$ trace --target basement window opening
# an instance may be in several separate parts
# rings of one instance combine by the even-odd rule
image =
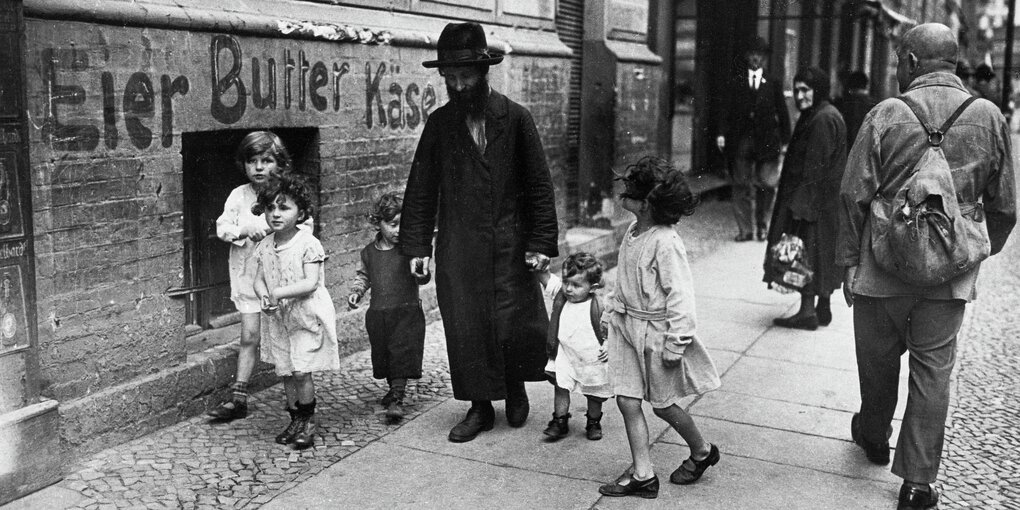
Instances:
[[[221,215],[226,198],[233,189],[248,182],[243,169],[238,168],[234,161],[234,154],[243,137],[255,129],[188,132],[182,134],[183,190],[184,286],[174,290],[175,296],[186,300],[185,333],[189,338],[189,352],[201,351],[213,345],[231,341],[238,336],[229,326],[240,323],[240,316],[231,300],[228,263],[230,244],[219,239],[216,234],[216,220]],[[319,150],[319,133],[317,128],[263,128],[278,135],[291,154],[293,171],[305,177],[318,195],[320,169]],[[319,229],[319,220],[315,217],[316,235]]]

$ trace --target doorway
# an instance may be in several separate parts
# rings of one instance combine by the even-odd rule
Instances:
[[[184,217],[184,286],[175,293],[186,299],[186,332],[193,333],[238,322],[236,310],[230,296],[228,261],[230,244],[222,241],[216,235],[216,220],[222,212],[225,200],[233,189],[248,182],[243,171],[236,166],[234,159],[235,150],[244,136],[254,130],[220,130],[214,131],[182,133]],[[294,171],[307,177],[310,185],[317,191],[319,179],[318,130],[313,128],[289,128],[270,130],[280,137],[292,156]]]

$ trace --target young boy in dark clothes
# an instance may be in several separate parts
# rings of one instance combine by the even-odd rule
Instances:
[[[360,251],[361,263],[347,301],[351,309],[356,308],[367,291],[372,288],[372,295],[366,317],[366,328],[370,340],[373,377],[388,380],[389,390],[381,400],[388,418],[399,420],[405,416],[404,402],[407,379],[421,379],[424,347],[425,322],[418,287],[431,279],[429,274],[419,279],[410,273],[410,258],[402,255],[396,248],[399,242],[399,230],[402,201],[399,195],[390,193],[381,196],[369,217],[370,221],[378,230],[375,240]]]

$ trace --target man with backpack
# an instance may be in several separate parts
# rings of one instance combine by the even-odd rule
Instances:
[[[908,399],[891,471],[904,480],[899,494],[898,509],[936,508],[939,496],[932,484],[936,481],[944,439],[951,373],[955,362],[957,336],[963,320],[966,303],[973,299],[980,260],[1001,250],[1016,222],[1014,173],[1009,128],[998,108],[984,99],[964,104],[971,96],[955,73],[958,51],[955,34],[945,25],[930,23],[917,26],[904,34],[898,53],[897,76],[902,96],[881,101],[865,118],[857,143],[850,153],[841,186],[837,254],[837,264],[845,267],[844,296],[853,308],[857,358],[862,404],[851,421],[851,436],[873,464],[889,463],[889,440],[897,397],[900,357],[910,351]]]

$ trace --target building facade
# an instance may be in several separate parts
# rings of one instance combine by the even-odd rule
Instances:
[[[468,20],[483,24],[492,50],[508,54],[504,63],[489,70],[493,87],[532,111],[553,176],[562,231],[581,222],[585,182],[602,181],[627,160],[654,151],[658,60],[647,48],[648,4],[639,0],[564,1],[544,0],[247,1],[153,0],[135,1],[17,0],[3,3],[0,62],[20,71],[3,80],[0,200],[0,321],[10,314],[20,337],[4,342],[0,357],[6,387],[0,391],[0,454],[9,460],[0,471],[0,503],[52,481],[66,460],[202,412],[232,380],[237,317],[229,300],[225,244],[216,240],[214,222],[230,189],[247,181],[231,160],[238,141],[249,131],[267,129],[279,134],[295,157],[295,170],[310,178],[318,192],[316,231],[328,253],[327,285],[338,306],[344,353],[364,348],[361,312],[346,312],[344,301],[360,250],[374,234],[365,217],[370,205],[381,193],[402,189],[424,122],[448,97],[441,76],[420,64],[435,57],[435,42],[446,22]],[[580,175],[580,146],[592,143],[579,127],[597,109],[601,149],[606,151],[596,170]],[[589,51],[600,74],[594,101],[584,95],[579,73],[593,65],[581,55]],[[4,207],[21,215],[11,220],[22,228],[4,230]],[[255,386],[274,382],[265,366],[259,369]]]
[[[792,104],[792,78],[799,66],[812,65],[827,71],[832,79],[832,92],[837,95],[842,92],[840,78],[853,71],[864,71],[870,78],[872,96],[881,99],[898,93],[895,75],[895,47],[901,34],[918,23],[941,22],[961,33],[963,45],[967,45],[969,11],[965,0],[807,0],[795,2],[784,0],[678,0],[674,2],[657,2],[656,17],[673,20],[672,32],[675,46],[671,48],[660,42],[660,53],[667,62],[662,71],[671,85],[675,99],[672,111],[664,111],[673,118],[663,121],[663,128],[673,128],[673,153],[678,165],[690,168],[695,175],[726,176],[726,162],[715,146],[716,126],[723,98],[721,91],[729,77],[743,68],[743,56],[751,36],[760,36],[768,41],[771,49],[767,65],[773,75],[782,77],[792,117],[797,113]]]

